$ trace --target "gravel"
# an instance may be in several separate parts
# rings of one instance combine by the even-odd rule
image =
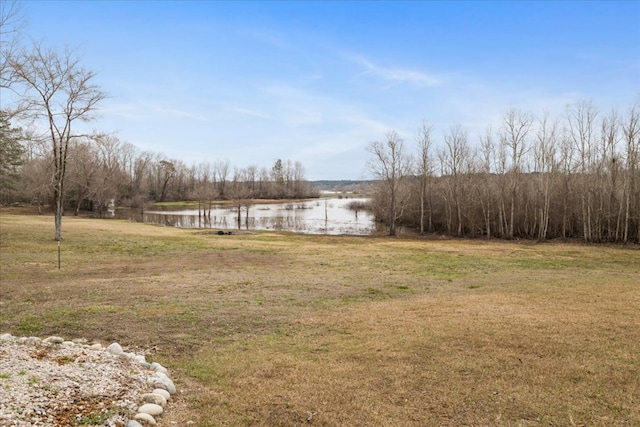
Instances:
[[[83,340],[66,341],[59,337],[50,337],[44,340],[33,337],[15,337],[4,333],[0,338],[0,426],[49,426],[53,427],[74,426],[112,426],[125,427],[136,415],[142,403],[141,396],[157,387],[153,380],[159,375],[165,377],[166,369],[157,363],[152,367],[142,356],[121,351],[117,354],[96,344],[90,346]]]

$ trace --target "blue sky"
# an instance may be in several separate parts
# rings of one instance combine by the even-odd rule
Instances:
[[[296,160],[304,164],[307,179],[367,179],[365,164],[369,157],[366,147],[393,129],[411,145],[423,120],[433,124],[437,143],[452,125],[461,124],[468,129],[472,144],[488,125],[497,126],[503,113],[514,106],[538,115],[545,109],[553,115],[560,115],[568,103],[589,99],[602,111],[627,109],[640,94],[640,2],[280,2],[24,1],[28,35],[53,47],[74,47],[85,67],[98,73],[97,81],[109,95],[91,128],[111,132],[140,148],[191,164],[227,159],[233,166],[271,166],[277,158]]]

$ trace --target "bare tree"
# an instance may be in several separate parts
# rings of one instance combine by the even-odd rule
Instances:
[[[164,201],[167,195],[168,186],[170,181],[176,176],[176,168],[173,162],[166,160],[161,160],[158,164],[158,180],[162,183],[161,188],[159,199],[160,202]]]
[[[61,231],[66,172],[68,151],[70,142],[80,136],[74,131],[76,122],[91,120],[98,103],[107,96],[92,82],[96,74],[81,67],[78,61],[69,50],[61,55],[36,43],[31,52],[24,51],[9,60],[9,65],[17,83],[11,88],[20,96],[19,110],[47,128],[54,163],[53,178],[55,221],[55,240],[61,240]]]
[[[214,172],[216,176],[217,190],[219,198],[226,199],[226,185],[230,172],[230,163],[228,159],[223,160],[217,160],[214,165]]]
[[[595,121],[597,113],[591,102],[585,101],[580,101],[567,108],[566,115],[569,135],[577,151],[581,186],[580,192],[582,212],[583,237],[586,242],[590,242],[592,238],[592,196],[591,181],[588,176],[592,168],[594,143]]]
[[[537,131],[535,136],[534,153],[534,170],[537,174],[537,186],[539,194],[538,215],[538,240],[542,241],[547,238],[549,224],[551,203],[551,186],[556,174],[558,167],[556,159],[556,149],[558,137],[558,122],[549,120],[548,113],[545,112],[539,122]]]
[[[433,128],[424,121],[418,132],[417,140],[418,150],[418,161],[417,167],[420,178],[420,233],[424,235],[425,229],[425,218],[428,230],[432,230],[432,222],[433,212],[429,202],[427,217],[427,199],[431,200],[431,195],[428,191],[428,187],[433,175],[433,171],[432,146],[433,142],[431,134],[432,134]]]
[[[494,192],[496,190],[491,187],[492,181],[492,173],[494,169],[495,155],[496,150],[493,130],[489,126],[485,131],[484,135],[480,137],[480,145],[479,152],[480,158],[478,168],[482,183],[476,187],[479,195],[484,222],[484,232],[489,240],[492,236],[492,225],[493,209],[496,198]]]
[[[385,142],[373,142],[368,146],[368,150],[373,157],[367,164],[368,169],[380,182],[387,195],[387,221],[389,225],[389,235],[393,236],[396,235],[396,226],[397,222],[402,216],[404,207],[406,200],[403,196],[402,191],[405,180],[411,172],[412,159],[404,150],[404,142],[395,131],[387,133]]]
[[[529,114],[517,109],[511,109],[505,115],[503,119],[503,126],[501,130],[501,138],[505,147],[509,150],[511,167],[508,173],[510,174],[509,195],[510,207],[508,228],[507,230],[509,238],[514,238],[515,215],[516,205],[517,189],[520,184],[523,167],[523,157],[529,149],[527,141],[527,136],[531,129],[533,122],[533,117]]]
[[[444,140],[445,144],[439,155],[441,164],[442,172],[447,184],[447,191],[445,195],[447,216],[447,228],[450,233],[454,233],[455,228],[455,235],[462,235],[464,230],[463,207],[465,189],[463,182],[464,175],[470,172],[470,160],[471,153],[466,129],[460,125],[453,125],[448,132],[444,136]],[[453,214],[455,209],[455,227],[454,228]]]
[[[638,184],[638,176],[640,157],[640,99],[630,109],[622,128],[625,143],[626,165],[624,201],[624,215],[623,242],[626,243],[633,238],[632,235],[635,231],[636,240],[640,242],[640,208],[640,192],[636,187]]]
[[[17,81],[13,65],[18,58],[16,58],[21,37],[21,32],[25,24],[22,8],[20,3],[16,1],[4,0],[0,0],[0,88],[10,88],[13,83]]]

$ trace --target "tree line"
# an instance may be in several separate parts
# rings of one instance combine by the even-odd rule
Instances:
[[[226,200],[244,204],[253,199],[304,198],[318,195],[305,179],[303,165],[297,161],[277,159],[271,167],[252,165],[245,168],[234,166],[227,160],[217,160],[190,165],[175,159],[169,159],[160,154],[146,151],[141,151],[135,146],[113,135],[96,134],[72,138],[66,154],[65,188],[62,203],[63,208],[77,215],[81,209],[102,214],[112,204],[140,209],[145,203],[193,200],[210,209],[214,200]],[[11,127],[4,114],[0,113],[0,137],[7,148],[10,135],[17,142],[10,151],[18,154],[10,173],[1,173],[4,178],[0,191],[1,200],[5,203],[19,202],[53,206],[54,196],[51,184],[55,166],[47,137],[43,140],[27,135],[19,129]]]
[[[373,142],[368,147],[370,157],[368,168],[377,179],[372,208],[377,219],[387,224],[391,235],[396,234],[398,226],[414,228],[423,233],[442,233],[455,236],[480,236],[510,239],[521,238],[543,241],[547,239],[581,239],[586,242],[640,242],[640,98],[621,115],[614,111],[601,115],[590,101],[580,101],[568,106],[560,117],[538,116],[514,107],[504,114],[497,129],[488,128],[472,142],[467,129],[460,125],[454,125],[443,133],[438,145],[433,128],[425,122],[418,132],[413,151],[395,131],[389,132],[383,141]]]

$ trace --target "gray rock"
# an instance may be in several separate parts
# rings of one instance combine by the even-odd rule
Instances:
[[[142,402],[145,403],[150,403],[158,405],[163,407],[165,406],[167,402],[164,396],[154,393],[145,393],[140,396]]]
[[[165,377],[152,376],[151,379],[154,380],[150,383],[157,388],[164,389],[172,395],[176,393],[177,390],[172,380],[165,376]]]
[[[148,414],[153,416],[162,414],[163,412],[163,408],[159,405],[151,403],[146,403],[144,404],[138,408],[138,413],[143,413]]]
[[[134,420],[129,420],[126,426],[127,427],[144,427],[138,421]]]
[[[151,365],[151,369],[155,370],[156,372],[160,372],[166,374],[168,373],[168,370],[160,364],[156,362],[153,362]]]
[[[45,342],[55,344],[60,344],[64,342],[65,341],[62,337],[54,336],[50,336],[44,340]]]
[[[13,337],[12,335],[8,333],[3,333],[5,334],[0,335],[0,340],[9,340],[13,339]]]
[[[139,421],[144,425],[155,425],[157,424],[153,416],[149,414],[145,413],[139,413],[134,416],[134,420]]]
[[[167,402],[169,400],[171,396],[169,392],[167,390],[159,388],[157,388],[153,390],[152,393],[160,395],[164,397]]]
[[[94,350],[101,350],[103,348],[101,344],[99,343],[95,343],[89,346],[91,347],[88,347]]]
[[[125,353],[120,345],[121,344],[116,343],[111,343],[106,349],[106,351],[116,355],[120,355]]]
[[[25,344],[34,345],[38,344],[42,340],[38,337],[28,337],[24,342]]]

